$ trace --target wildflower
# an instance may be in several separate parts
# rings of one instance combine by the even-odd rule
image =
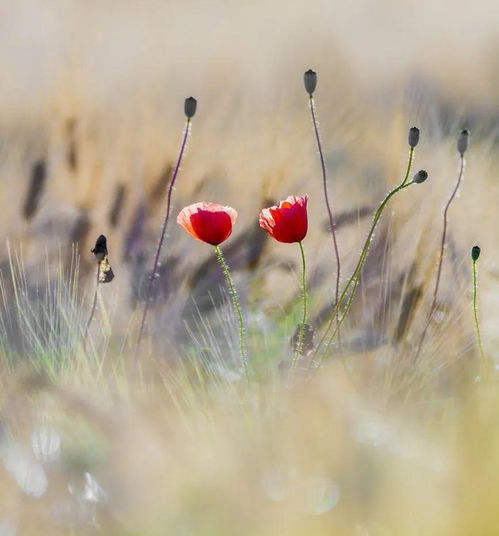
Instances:
[[[274,238],[278,241],[286,243],[298,243],[300,250],[302,262],[302,288],[303,310],[302,320],[298,327],[298,335],[295,347],[294,357],[292,361],[292,369],[294,370],[298,357],[305,354],[305,348],[304,343],[306,339],[307,323],[307,305],[306,264],[305,254],[302,242],[307,233],[308,227],[307,205],[308,199],[308,195],[303,196],[289,196],[286,200],[282,201],[276,206],[263,209],[260,214],[259,219],[260,226],[264,229]]]
[[[260,226],[279,242],[290,243],[301,242],[307,234],[308,226],[307,208],[308,196],[289,196],[286,200],[282,201],[276,206],[263,209],[260,214],[259,219]]]
[[[304,82],[305,88],[307,92],[311,97],[314,92],[317,84],[317,76],[316,72],[310,69],[304,73]]]
[[[214,246],[217,258],[225,276],[234,308],[238,318],[239,326],[240,354],[242,367],[247,380],[251,378],[247,352],[246,329],[244,319],[236,289],[222,251],[219,245],[231,235],[233,226],[237,217],[237,211],[231,207],[209,202],[199,202],[183,208],[177,218],[177,223],[196,239]]]
[[[199,202],[183,208],[177,218],[177,223],[181,226],[192,236],[198,240],[212,245],[217,246],[223,242],[231,235],[233,226],[237,217],[237,213],[234,208],[210,202]]]
[[[418,145],[420,136],[420,128],[414,126],[410,128],[408,138],[409,147],[414,148]]]

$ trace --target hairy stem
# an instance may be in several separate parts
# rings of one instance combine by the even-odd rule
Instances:
[[[315,103],[312,95],[310,95],[309,102],[313,126],[319,153],[322,174],[322,178],[324,195],[333,242],[335,259],[336,259],[336,272],[335,295],[335,305],[338,305],[339,295],[339,291],[341,272],[341,265],[336,234],[336,224],[327,188],[327,181],[325,161],[318,126],[315,110]],[[337,312],[336,317],[339,322],[338,312]]]
[[[149,275],[146,290],[144,307],[140,325],[139,332],[134,354],[134,361],[137,363],[146,323],[148,313],[152,297],[152,292],[155,280],[158,276],[158,270],[160,262],[160,257],[165,238],[171,210],[172,200],[172,196],[181,163],[185,150],[191,124],[190,118],[188,118],[186,124],[183,135],[180,151],[178,157],[168,189],[166,209],[159,240],[157,246],[152,269]]]
[[[93,300],[91,309],[84,333],[83,342],[83,348],[86,349],[87,340],[88,336],[89,329],[95,314],[97,304],[99,287],[100,267],[100,260],[97,265],[96,278],[96,283]]]
[[[479,323],[478,315],[477,298],[477,289],[478,291],[477,282],[477,273],[476,260],[473,260],[472,266],[473,268],[473,310],[475,327],[477,336],[477,340],[481,359],[481,364],[483,368],[488,365],[488,363],[483,347],[480,328]]]
[[[431,323],[436,307],[441,278],[446,240],[448,224],[448,211],[459,189],[464,175],[465,163],[464,155],[460,153],[460,163],[457,181],[450,197],[445,206],[443,214],[443,227],[441,239],[438,266],[437,273],[431,306],[425,326],[419,341],[415,360],[420,359],[419,358],[427,332]]]
[[[332,343],[349,311],[356,291],[360,282],[360,276],[368,255],[373,236],[378,223],[386,206],[393,196],[400,191],[413,184],[413,180],[409,181],[409,178],[414,156],[414,148],[410,148],[409,157],[406,172],[404,178],[401,183],[390,191],[386,196],[376,211],[357,264],[353,272],[341,294],[337,303],[331,315],[330,320],[320,341],[314,353],[314,359],[321,348],[324,342],[329,337],[326,348]],[[333,323],[335,317],[339,317],[336,327],[331,335],[329,336]],[[341,307],[347,298],[347,302],[344,310],[341,314]]]
[[[294,367],[298,358],[298,356],[302,354],[303,348],[303,343],[305,331],[305,327],[307,318],[307,302],[308,296],[307,296],[306,273],[306,259],[304,250],[302,242],[298,242],[300,249],[302,264],[302,320],[299,328],[299,332],[298,339],[293,358],[292,363],[292,367]]]
[[[247,353],[246,332],[243,316],[237,292],[233,284],[232,278],[229,269],[222,252],[221,248],[217,245],[215,248],[216,255],[224,273],[228,286],[230,295],[232,299],[233,305],[238,317],[239,328],[240,357],[246,379],[249,381],[250,377]]]

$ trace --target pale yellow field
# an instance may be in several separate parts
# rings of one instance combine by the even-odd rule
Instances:
[[[499,6],[493,1],[306,1],[16,0],[0,5],[0,235],[3,247],[0,259],[0,536],[63,535],[356,535],[495,535],[499,524],[497,504],[499,460],[497,418],[499,403],[495,364],[499,339],[498,139],[498,82]],[[257,227],[260,209],[291,194],[309,194],[309,232],[303,243],[308,258],[309,316],[318,342],[326,324],[318,316],[333,301],[336,270],[324,201],[319,160],[302,77],[309,67],[319,72],[315,98],[342,263],[342,288],[354,270],[375,211],[389,189],[401,182],[408,161],[407,130],[415,124],[422,129],[413,170],[427,169],[429,180],[398,193],[387,207],[376,230],[357,293],[338,341],[326,350],[321,368],[308,375],[300,368],[289,383],[278,364],[291,360],[290,340],[300,316],[300,255],[297,245],[268,241]],[[248,387],[240,373],[236,322],[212,248],[189,237],[174,222],[181,207],[203,200],[231,205],[240,213],[232,236],[222,245],[241,298],[249,334],[249,352],[254,375]],[[155,304],[151,309],[138,362],[133,357],[146,283],[164,211],[166,192],[185,126],[184,99],[192,94],[199,102],[174,195]],[[419,360],[414,352],[428,317],[436,273],[444,207],[456,182],[459,164],[456,142],[461,128],[472,130],[463,183],[451,209],[438,303]],[[99,234],[106,234],[115,280],[101,287],[88,338],[84,334],[95,287],[95,261],[90,250]],[[471,246],[483,248],[478,265],[478,315],[489,369],[480,364],[473,314]],[[37,198],[30,204],[36,172],[45,176]]]

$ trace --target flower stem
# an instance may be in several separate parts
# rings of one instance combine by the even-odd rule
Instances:
[[[298,339],[293,358],[292,365],[294,367],[296,363],[298,356],[302,354],[303,348],[303,341],[305,332],[305,328],[307,317],[307,300],[306,269],[306,259],[304,250],[302,242],[298,242],[300,249],[302,264],[302,298],[303,302],[302,309],[302,320],[299,328],[299,332]]]
[[[481,334],[478,317],[477,296],[477,269],[476,265],[477,261],[473,259],[472,263],[473,273],[473,308],[474,320],[481,361],[482,367],[484,367],[489,364],[484,351],[482,341]]]
[[[247,380],[248,382],[250,378],[247,353],[246,332],[243,316],[237,292],[234,286],[230,272],[220,247],[218,245],[214,246],[218,261],[221,266],[228,284],[229,292],[238,317],[239,325],[240,356],[242,365]]]
[[[341,269],[341,265],[336,234],[336,224],[331,204],[329,198],[327,187],[327,181],[325,161],[318,127],[318,124],[315,112],[315,104],[312,94],[309,97],[309,102],[311,114],[320,160],[322,173],[324,197],[328,214],[329,224],[333,240],[334,252],[336,260],[336,268],[335,301],[335,305],[338,305]],[[339,320],[339,311],[337,309],[336,317],[338,323]]]
[[[89,330],[96,311],[98,295],[99,288],[100,266],[100,260],[97,265],[96,278],[96,283],[93,300],[91,309],[89,317],[86,326],[83,339],[83,349],[86,350]]]
[[[446,241],[448,222],[448,211],[459,189],[464,175],[465,163],[464,154],[460,153],[460,163],[457,181],[450,197],[444,209],[443,216],[443,227],[440,248],[438,267],[432,302],[425,327],[420,338],[415,358],[415,360],[418,360],[420,355],[427,332],[431,323],[432,318],[436,309],[438,294],[441,278]]]
[[[361,272],[366,261],[375,230],[383,212],[386,206],[393,196],[400,191],[413,184],[413,181],[409,179],[411,169],[414,157],[414,148],[410,147],[409,156],[406,172],[404,178],[401,183],[390,191],[386,196],[376,211],[369,231],[357,264],[345,287],[342,292],[336,305],[332,312],[330,320],[322,337],[314,353],[314,359],[322,345],[329,335],[335,318],[339,315],[339,320],[335,328],[330,336],[326,347],[328,347],[333,341],[348,313],[352,304],[355,293],[359,285]],[[347,298],[347,302],[344,310],[341,314],[341,307]]]
[[[173,191],[185,150],[191,126],[191,121],[188,117],[183,135],[180,151],[178,157],[169,186],[167,196],[167,202],[165,214],[151,272],[150,272],[147,283],[144,307],[137,341],[134,354],[134,361],[136,365],[137,363],[140,349],[152,296],[153,283],[158,276],[158,270],[160,262],[160,256],[163,245],[170,216],[172,201],[172,197]]]

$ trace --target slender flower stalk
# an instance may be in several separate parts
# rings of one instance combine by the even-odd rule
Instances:
[[[93,300],[90,313],[87,322],[84,333],[83,342],[83,349],[86,350],[87,345],[88,333],[95,314],[96,309],[97,305],[99,288],[100,264],[100,260],[97,266],[96,277],[96,281],[94,293]]]
[[[471,255],[472,259],[473,281],[473,313],[478,345],[479,349],[482,368],[484,368],[489,365],[489,363],[486,357],[483,347],[480,328],[478,316],[477,297],[478,290],[477,279],[477,261],[480,255],[480,251],[481,251],[479,246],[473,246]]]
[[[450,207],[458,192],[464,175],[465,167],[465,161],[464,154],[468,146],[469,131],[463,130],[459,136],[457,146],[460,162],[457,180],[454,188],[445,206],[443,213],[443,226],[440,247],[437,272],[431,305],[427,320],[419,341],[415,359],[418,360],[433,316],[435,312],[440,284],[445,251],[448,223],[448,214]]]
[[[144,306],[136,345],[134,355],[134,361],[137,363],[151,301],[153,297],[152,292],[154,286],[154,282],[158,276],[161,252],[163,247],[171,211],[173,192],[184,154],[191,127],[191,120],[195,113],[197,104],[196,99],[189,97],[184,104],[184,111],[187,118],[185,126],[178,158],[168,188],[165,214],[155,254],[152,268],[147,281]]]
[[[325,161],[323,151],[318,125],[315,108],[315,102],[313,96],[317,82],[317,76],[314,71],[310,70],[305,73],[304,78],[305,88],[309,95],[309,104],[319,155],[322,174],[322,182],[325,202],[328,215],[329,225],[333,241],[334,254],[336,262],[335,302],[335,305],[338,304],[341,273],[341,263],[336,234],[336,224],[333,211],[332,204],[329,198],[327,183],[327,177]],[[338,313],[336,317],[338,323],[339,319]]]
[[[246,332],[244,319],[237,292],[234,286],[230,271],[219,245],[214,246],[217,258],[225,276],[234,308],[237,314],[239,325],[239,336],[240,356],[243,369],[246,378],[249,382],[250,376],[248,362],[247,349]]]
[[[296,346],[296,350],[293,357],[292,364],[293,369],[299,356],[299,355],[303,355],[303,345],[306,326],[307,318],[307,305],[308,297],[307,293],[306,276],[306,259],[304,250],[302,242],[298,242],[300,249],[302,264],[302,320],[300,324],[297,344]]]
[[[369,231],[356,266],[340,296],[338,302],[332,312],[330,320],[320,341],[316,348],[311,362],[313,362],[318,353],[322,348],[323,343],[327,340],[326,348],[331,345],[349,311],[352,304],[355,293],[360,283],[360,279],[361,273],[367,258],[375,230],[385,208],[394,195],[402,190],[418,182],[424,182],[419,179],[423,170],[417,173],[414,179],[409,180],[409,178],[414,158],[414,151],[415,147],[410,146],[407,168],[402,182],[388,193],[376,211]],[[335,328],[332,332],[333,321],[339,314],[339,319]],[[345,303],[345,309],[341,310]]]
[[[96,311],[100,283],[110,283],[114,278],[114,273],[111,267],[108,259],[107,240],[104,235],[100,235],[97,240],[94,247],[91,251],[94,255],[97,261],[96,282],[93,300],[91,309],[84,333],[83,344],[85,350],[88,337],[88,332]]]
[[[302,263],[302,285],[303,315],[301,324],[298,327],[298,338],[292,361],[292,367],[293,369],[300,354],[303,354],[303,345],[306,327],[307,311],[306,263],[302,241],[306,237],[308,229],[308,211],[307,213],[308,195],[298,196],[293,195],[284,200],[279,202],[279,204],[262,210],[259,217],[259,224],[264,229],[276,240],[283,243],[298,243],[300,248]],[[313,86],[315,80],[312,78],[308,83]],[[307,74],[305,73],[305,84],[307,88]]]
[[[250,377],[247,348],[245,323],[237,293],[227,264],[224,258],[220,245],[231,235],[237,216],[237,211],[231,207],[211,202],[199,202],[183,208],[177,218],[177,223],[196,240],[207,243],[214,246],[217,258],[221,266],[228,284],[229,291],[239,322],[239,331],[240,353],[241,362],[246,379],[249,383]]]

